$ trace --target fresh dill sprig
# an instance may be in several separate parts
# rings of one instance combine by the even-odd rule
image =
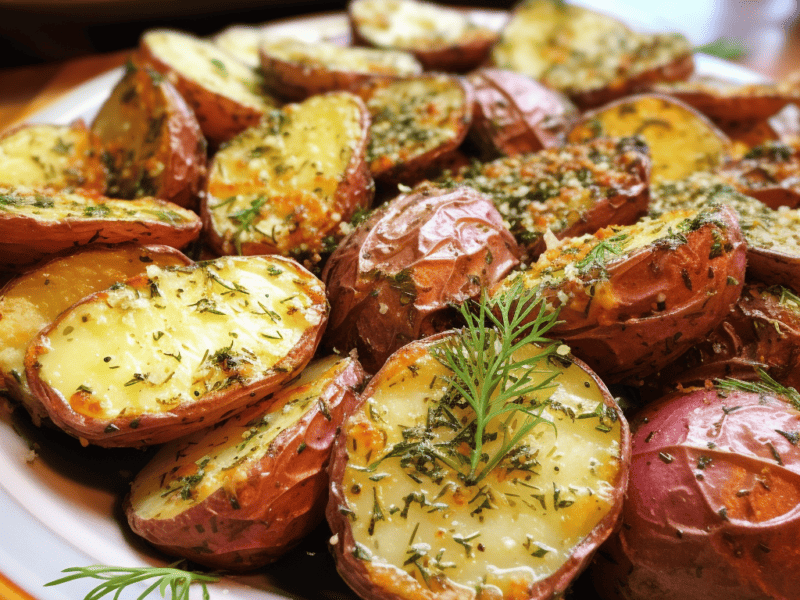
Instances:
[[[239,210],[227,216],[236,225],[236,229],[233,235],[235,246],[238,254],[242,255],[241,244],[241,235],[254,229],[256,220],[260,215],[261,208],[266,204],[267,198],[262,195],[250,202],[250,207]]]
[[[508,292],[491,298],[484,293],[475,310],[475,303],[463,303],[460,310],[466,324],[459,334],[430,350],[433,356],[452,371],[452,376],[445,377],[447,384],[474,410],[474,419],[464,427],[471,450],[469,458],[469,471],[464,478],[466,485],[476,485],[503,460],[534,427],[541,424],[556,427],[543,414],[547,401],[533,404],[525,397],[552,387],[556,372],[550,372],[537,382],[532,375],[549,372],[538,367],[555,353],[558,345],[544,335],[557,323],[557,313],[538,294],[538,290],[526,290],[519,278]],[[488,427],[493,422],[502,434],[500,447],[492,456],[483,452]],[[541,344],[540,352],[520,360],[518,353],[531,344]],[[521,415],[523,419],[521,424],[514,423]]]
[[[740,380],[729,378],[716,380],[717,386],[724,390],[733,391],[744,391],[754,393],[769,395],[777,395],[789,400],[796,409],[800,410],[800,392],[795,388],[782,385],[771,377],[764,369],[757,367],[755,370],[761,380],[757,382]]]
[[[156,579],[136,600],[142,600],[157,589],[162,598],[167,598],[167,591],[171,600],[189,600],[190,585],[197,582],[201,587],[204,600],[210,599],[206,584],[220,581],[220,576],[187,571],[176,567],[183,561],[178,561],[166,567],[125,567],[98,565],[83,567],[73,567],[65,569],[61,572],[71,574],[45,584],[45,586],[52,586],[83,578],[97,579],[104,581],[85,595],[84,600],[97,600],[113,592],[115,600],[119,598],[122,591],[129,586],[152,579]]]

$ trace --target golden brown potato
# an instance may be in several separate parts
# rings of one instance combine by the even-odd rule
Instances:
[[[726,162],[732,151],[730,140],[705,117],[690,107],[666,96],[638,95],[621,99],[584,115],[581,120],[567,135],[570,142],[582,142],[600,136],[642,136],[650,148],[652,163],[651,177],[655,181],[680,179],[697,171],[711,170]]]
[[[551,88],[565,93],[582,109],[596,107],[631,93],[653,82],[686,79],[694,70],[692,51],[688,41],[680,34],[638,34],[618,20],[583,7],[558,0],[524,0],[517,5],[502,33],[502,37],[492,50],[491,61],[494,66],[523,73]]]
[[[310,43],[288,38],[274,40],[264,40],[260,45],[260,63],[266,86],[276,95],[291,101],[303,100],[312,95],[337,90],[353,90],[374,78],[393,80],[422,73],[422,65],[408,52],[370,48],[348,47],[324,41]]]
[[[78,188],[92,192],[103,193],[106,186],[106,171],[101,159],[101,146],[99,141],[81,121],[68,125],[42,124],[21,125],[0,135],[0,185],[40,187],[56,190],[70,190]]]
[[[148,267],[145,274],[92,295],[72,306],[39,334],[26,351],[25,364],[29,387],[45,407],[53,423],[82,442],[105,446],[143,446],[171,440],[233,415],[276,391],[306,365],[315,351],[326,322],[327,306],[322,283],[295,262],[283,257],[226,257],[185,267]]]
[[[757,199],[774,210],[782,206],[797,208],[800,204],[800,157],[797,149],[777,142],[757,146],[751,150],[740,160],[728,163],[719,173],[742,193]]]
[[[648,148],[637,138],[599,138],[583,144],[571,144],[530,154],[500,159],[486,163],[473,163],[437,180],[440,185],[467,185],[491,196],[505,223],[530,258],[535,259],[545,248],[548,231],[558,239],[592,233],[611,224],[625,225],[633,223],[647,212],[650,163]]]
[[[420,0],[350,0],[348,11],[354,43],[379,48],[400,50],[413,53],[426,70],[464,72],[477,67],[485,61],[498,37],[497,32],[475,23],[467,12]]]
[[[73,192],[48,192],[21,187],[0,186],[0,264],[16,269],[30,264],[48,255],[70,248],[95,243],[111,243],[134,242],[145,244],[163,244],[178,248],[185,246],[199,235],[203,223],[195,213],[168,202],[152,198],[142,198],[135,200],[117,200],[77,190]]]
[[[264,92],[262,79],[255,70],[243,64],[211,42],[183,32],[157,29],[145,32],[140,41],[138,59],[161,73],[178,91],[194,111],[203,133],[210,143],[217,145],[226,141],[245,129],[258,123],[263,115],[279,104]]]
[[[109,171],[109,179],[106,194],[112,197],[129,199],[152,196],[189,208],[197,207],[197,200],[206,172],[206,143],[193,112],[171,84],[159,73],[146,66],[139,66],[129,63],[125,73],[101,107],[92,124],[92,132],[98,136],[103,145],[103,160]]]
[[[322,274],[331,307],[331,317],[324,343],[326,347],[344,352],[356,347],[366,369],[374,373],[393,352],[408,342],[451,327],[453,323],[452,305],[480,296],[482,288],[497,282],[517,264],[518,249],[490,198],[472,189],[464,187],[449,189],[427,186],[399,196],[376,210],[343,241],[330,257]]]
[[[327,466],[336,432],[357,401],[355,390],[366,376],[355,358],[333,356],[314,361],[305,368],[299,378],[267,399],[226,421],[165,445],[135,478],[124,506],[131,529],[168,554],[180,556],[213,568],[239,571],[250,570],[274,561],[294,546],[323,519],[328,492]]]
[[[327,246],[345,236],[341,227],[358,210],[370,207],[374,190],[365,159],[369,128],[369,115],[359,97],[345,91],[312,97],[300,104],[291,104],[269,114],[259,126],[246,130],[216,154],[212,163],[202,210],[211,244],[221,254],[252,254],[275,253],[294,256],[310,265],[317,264]]]
[[[12,280],[0,290],[0,375],[9,394],[24,405],[37,425],[48,416],[45,408],[30,390],[23,363],[26,350],[39,331],[54,321],[59,314],[81,299],[90,294],[143,273],[148,265],[188,265],[192,261],[179,251],[167,246],[141,246],[134,244],[124,244],[118,246],[92,245],[47,261]]]

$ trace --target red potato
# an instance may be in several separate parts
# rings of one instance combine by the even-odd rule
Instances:
[[[797,445],[797,432],[800,425],[796,391],[790,390],[790,396],[765,389],[758,393],[714,387],[673,394],[643,409],[632,422],[633,434],[630,482],[622,517],[625,525],[598,556],[592,570],[597,591],[606,600],[741,600],[788,599],[797,597],[796,576],[800,563],[795,543],[800,535],[800,450]]]
[[[145,274],[87,297],[64,312],[37,336],[28,348],[25,358],[26,374],[31,390],[45,407],[53,423],[82,442],[109,447],[151,445],[168,441],[238,413],[281,387],[306,365],[316,350],[327,319],[327,304],[321,282],[294,261],[275,256],[227,257],[183,267],[162,268],[150,265]]]
[[[729,163],[720,172],[734,187],[744,194],[756,198],[772,209],[776,209],[782,206],[793,208],[800,206],[800,154],[798,150],[778,142],[768,143],[753,148],[740,160]]]
[[[56,319],[59,314],[84,297],[142,273],[149,264],[185,266],[193,262],[176,249],[166,246],[140,246],[133,243],[111,247],[103,245],[88,246],[49,260],[19,275],[0,289],[0,375],[10,396],[23,404],[37,425],[48,416],[46,409],[30,389],[25,372],[24,361],[25,352],[37,333]]]
[[[109,182],[106,193],[113,197],[127,199],[152,196],[189,208],[196,208],[198,198],[206,173],[206,142],[193,112],[172,85],[158,73],[146,66],[137,66],[130,62],[123,77],[100,108],[92,124],[92,132],[98,136],[104,147],[103,158],[109,170]]]
[[[378,209],[345,238],[329,259],[322,274],[331,307],[330,322],[324,338],[324,346],[344,351],[357,348],[366,369],[374,373],[394,351],[409,342],[452,327],[454,317],[452,305],[480,296],[481,288],[497,282],[517,264],[518,249],[489,198],[467,187],[448,189],[425,187],[399,196]]]
[[[412,53],[427,71],[441,71],[464,72],[477,67],[485,62],[493,45],[499,37],[497,32],[475,23],[468,12],[421,0],[351,0],[348,7],[353,42],[359,45],[400,50]]]
[[[107,172],[101,160],[102,147],[99,140],[86,127],[82,120],[68,125],[42,124],[25,124],[7,131],[0,136],[0,185],[42,187],[54,190],[68,190],[77,188],[96,193],[105,192]]]
[[[323,520],[328,491],[327,468],[336,431],[356,403],[356,389],[363,383],[365,375],[356,358],[332,356],[309,363],[298,379],[258,404],[226,421],[165,445],[135,478],[123,506],[132,530],[168,554],[180,556],[212,568],[238,571],[251,570],[276,560],[294,546]]]
[[[502,155],[513,156],[561,145],[564,140],[567,128],[577,116],[577,109],[564,95],[548,88],[522,74],[501,69],[483,68],[468,75],[467,79],[473,89],[475,97],[473,120],[469,134],[486,156]]]
[[[636,383],[667,365],[715,328],[724,318],[741,293],[744,281],[746,245],[735,212],[727,206],[718,206],[702,211],[676,211],[655,219],[644,219],[635,225],[607,227],[590,236],[568,239],[543,254],[528,270],[509,276],[491,291],[493,295],[506,293],[520,277],[526,289],[540,288],[540,293],[554,306],[560,307],[559,322],[550,334],[565,341],[575,354],[609,383]]]
[[[178,31],[156,29],[145,32],[140,41],[137,59],[159,71],[180,93],[194,112],[204,135],[210,143],[217,145],[230,139],[243,130],[258,123],[265,114],[278,105],[277,101],[267,95],[262,88],[262,81],[258,73],[222,50],[212,42]]]

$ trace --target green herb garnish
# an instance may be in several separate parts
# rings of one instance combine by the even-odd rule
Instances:
[[[694,47],[694,52],[700,52],[709,55],[729,60],[734,60],[742,58],[746,56],[748,52],[742,41],[734,38],[721,37],[714,41],[703,45]]]
[[[766,395],[773,395],[780,396],[788,400],[796,409],[800,410],[800,392],[794,388],[785,386],[775,380],[763,369],[759,367],[755,369],[760,379],[758,382],[737,380],[729,378],[715,381],[720,389],[731,391],[743,391]]]

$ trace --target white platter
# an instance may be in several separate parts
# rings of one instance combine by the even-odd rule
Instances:
[[[98,582],[78,581],[54,587],[44,587],[45,583],[59,577],[61,569],[100,563],[125,566],[162,565],[169,561],[129,532],[119,507],[129,475],[146,461],[145,452],[81,448],[73,439],[52,430],[37,430],[24,415],[4,415],[0,416],[0,587],[4,577],[25,592],[37,600],[73,600],[83,597]],[[276,599],[341,600],[355,598],[338,577],[325,547],[327,533],[324,526],[309,541],[273,566],[245,577],[228,578],[210,586],[212,600]],[[90,121],[122,73],[122,68],[112,70],[85,83],[33,117],[33,122],[68,123],[79,118]],[[334,37],[347,33],[347,23],[343,13],[300,18],[266,26],[263,31],[276,35],[297,35],[303,37]],[[711,56],[697,55],[697,73],[713,75],[743,83],[766,81],[762,75]],[[476,11],[489,24],[501,26],[506,14],[498,11]],[[135,598],[147,587],[142,585],[137,592],[132,588],[121,598]],[[592,594],[579,593],[581,600],[592,598]],[[191,598],[201,598],[198,587]],[[36,457],[32,459],[31,445],[36,449]],[[644,26],[640,15],[635,25]]]

